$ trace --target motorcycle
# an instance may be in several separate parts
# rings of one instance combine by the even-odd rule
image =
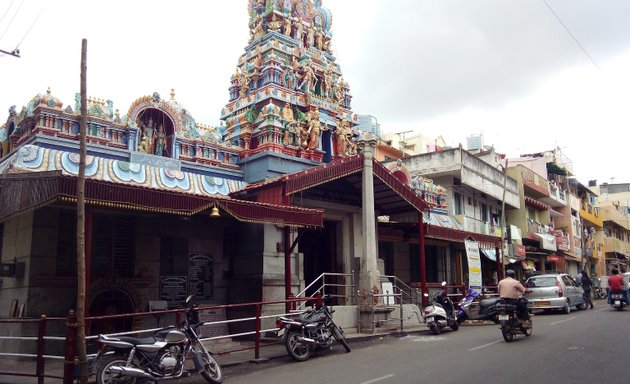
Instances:
[[[454,331],[459,330],[459,323],[454,309],[454,305],[444,290],[438,290],[433,294],[431,303],[422,309],[422,316],[428,327],[435,335],[440,334],[442,330],[448,326]],[[442,282],[442,287],[446,287],[446,282]],[[424,293],[425,298],[429,296],[427,293]]]
[[[99,351],[95,359],[96,373],[96,384],[117,383],[132,384],[145,380],[155,382],[188,376],[189,372],[183,369],[187,358],[192,355],[196,371],[202,375],[206,381],[212,384],[220,384],[224,378],[221,367],[201,342],[196,330],[200,324],[197,306],[187,307],[193,298],[192,294],[186,300],[185,319],[177,326],[171,326],[158,330],[151,337],[143,338],[136,338],[123,336],[117,337],[110,337],[106,335],[98,335]]]
[[[520,319],[516,314],[517,304],[507,303],[504,299],[499,299],[496,305],[500,327],[503,337],[506,342],[512,341],[517,334],[522,334],[528,337],[532,334],[532,330],[533,326],[526,326],[523,320]],[[528,299],[524,298],[517,299],[523,304],[526,305]]]
[[[347,353],[351,351],[340,327],[333,321],[332,316],[333,310],[328,308],[327,303],[331,300],[331,295],[325,295],[323,300],[318,300],[314,309],[310,309],[296,317],[279,317],[276,321],[276,325],[279,329],[277,335],[281,336],[289,355],[296,361],[306,361],[317,348],[328,348],[335,340],[341,344]]]
[[[627,305],[627,301],[626,292],[622,290],[623,291],[611,291],[610,296],[610,302],[609,302],[612,307],[619,311],[622,311],[625,305]]]
[[[474,290],[469,289],[465,297],[462,298],[458,304],[457,320],[460,324],[466,320],[490,320],[498,325],[498,321],[496,308],[496,304],[499,299],[495,297],[481,300],[481,295]]]

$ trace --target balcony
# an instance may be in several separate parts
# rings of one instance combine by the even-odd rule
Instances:
[[[627,257],[630,256],[630,243],[621,240],[614,237],[605,237],[604,242],[604,252],[608,254],[609,253],[616,253],[624,255]]]
[[[580,201],[580,217],[584,220],[582,221],[587,221],[599,229],[603,229],[603,217],[600,215],[598,207],[595,207],[590,204],[584,201]]]
[[[570,194],[568,195],[569,199],[569,202],[572,210],[576,211],[576,212],[580,211],[580,199],[576,196],[572,194]]]
[[[552,207],[559,207],[566,206],[568,203],[567,195],[567,191],[561,188],[553,181],[549,181],[548,185],[549,189],[549,196],[540,198],[541,201],[548,205]]]
[[[521,165],[518,165],[521,169],[521,175],[524,186],[533,191],[536,197],[544,197],[549,196],[550,193],[548,181],[543,177],[531,170]]]
[[[488,235],[496,236],[496,232],[501,227],[495,226],[488,222],[484,222],[479,220],[462,215],[457,215],[456,217],[459,222],[463,224],[463,230],[470,232]]]

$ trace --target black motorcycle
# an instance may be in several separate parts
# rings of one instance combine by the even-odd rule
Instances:
[[[109,337],[105,335],[99,335],[98,342],[100,348],[96,360],[96,384],[134,384],[141,381],[151,381],[155,382],[188,376],[189,372],[183,369],[187,357],[192,356],[196,370],[210,383],[215,384],[221,383],[223,379],[222,369],[200,340],[196,330],[200,324],[197,306],[187,307],[193,298],[192,294],[186,300],[185,320],[178,326],[171,326],[158,330],[153,336],[145,338],[122,337]]]
[[[525,325],[524,321],[519,318],[516,313],[517,305],[512,303],[508,303],[503,299],[499,299],[496,304],[501,332],[505,341],[508,342],[512,341],[517,334],[522,334],[528,337],[532,334],[533,325],[527,326]],[[528,299],[524,298],[518,298],[519,302],[526,305]]]
[[[329,310],[327,304],[332,296],[326,294],[320,303],[316,304],[314,309],[310,309],[296,317],[281,317],[276,320],[276,324],[279,329],[278,334],[282,334],[282,339],[289,354],[293,359],[301,362],[307,360],[315,349],[329,347],[335,340],[339,342],[347,352],[351,351],[340,327],[336,325],[332,318],[332,314],[335,310]]]

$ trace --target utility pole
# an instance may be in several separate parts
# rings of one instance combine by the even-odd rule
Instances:
[[[498,274],[497,278],[499,281],[503,278],[504,274],[505,267],[504,262],[505,262],[504,251],[505,247],[504,242],[505,232],[507,224],[506,224],[505,201],[507,176],[508,160],[506,157],[505,165],[503,168],[503,187],[501,215],[501,270],[496,273]]]
[[[79,169],[77,185],[77,281],[78,285],[77,296],[77,330],[78,354],[80,369],[80,384],[87,384],[88,380],[86,343],[85,324],[86,288],[85,245],[85,174],[86,152],[87,107],[86,84],[86,76],[87,68],[86,64],[87,56],[87,39],[82,39],[81,62],[80,85],[81,114],[80,117],[80,150]]]

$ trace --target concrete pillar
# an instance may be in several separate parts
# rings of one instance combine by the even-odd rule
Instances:
[[[362,181],[362,226],[363,230],[362,237],[361,271],[359,284],[361,296],[365,298],[365,293],[378,289],[379,294],[380,290],[379,274],[377,264],[377,251],[376,242],[377,242],[375,209],[374,203],[373,164],[377,141],[373,135],[369,134],[363,134],[359,140],[358,144],[363,151],[364,159]]]

